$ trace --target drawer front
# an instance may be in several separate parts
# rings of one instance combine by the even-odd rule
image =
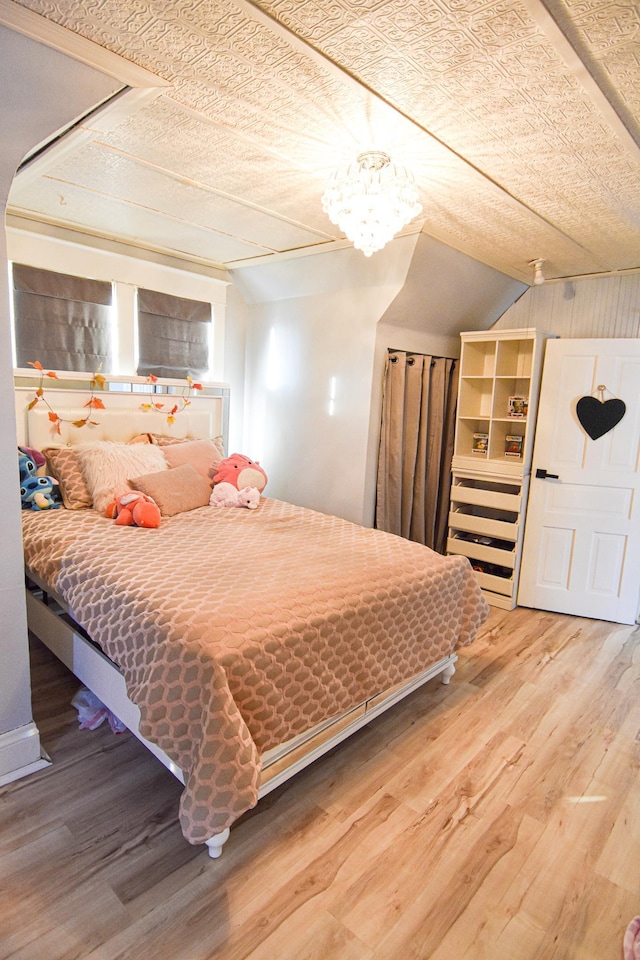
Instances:
[[[449,526],[455,529],[480,535],[509,540],[514,542],[518,540],[519,524],[453,511],[449,515]]]
[[[451,491],[451,501],[466,504],[492,507],[507,510],[513,512],[520,512],[521,494],[510,494],[479,488],[454,485]]]
[[[497,565],[513,569],[515,565],[515,554],[511,551],[507,551],[455,538],[449,538],[447,544],[447,552],[451,554],[463,555],[471,559],[483,560]]]
[[[503,595],[511,598],[513,594],[513,582],[511,579],[503,578],[497,576],[476,571],[476,576],[482,589]]]

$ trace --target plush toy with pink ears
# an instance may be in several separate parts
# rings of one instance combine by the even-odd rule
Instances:
[[[216,485],[220,483],[231,483],[238,491],[248,486],[257,489],[261,494],[267,483],[267,476],[264,470],[257,461],[253,461],[245,455],[234,453],[220,462],[217,466],[214,481],[214,491]]]
[[[260,493],[257,488],[246,486],[239,490],[234,487],[231,483],[224,481],[214,486],[209,502],[210,506],[235,507],[245,507],[249,509],[256,509],[260,501]]]
[[[153,499],[138,491],[130,491],[121,495],[109,504],[105,512],[107,517],[115,520],[116,525],[130,525],[147,528],[159,528],[161,516],[159,508]]]

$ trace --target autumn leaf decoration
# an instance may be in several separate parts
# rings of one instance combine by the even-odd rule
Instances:
[[[194,390],[198,391],[202,390],[202,384],[193,381],[191,377],[187,376],[186,379],[187,383],[178,399],[166,413],[166,423],[173,424],[177,415],[186,409],[191,403],[191,397]],[[154,395],[150,392],[148,401],[143,402],[141,406],[143,410],[150,411],[165,412],[165,403],[153,400]],[[151,387],[157,382],[158,378],[153,375],[149,375],[146,379],[147,384]]]
[[[88,410],[87,415],[83,418],[75,420],[67,420],[59,416],[52,408],[45,396],[44,383],[46,378],[59,380],[57,373],[53,371],[45,371],[42,364],[38,361],[27,363],[40,373],[40,380],[34,396],[28,406],[28,411],[41,402],[47,407],[49,420],[55,427],[56,433],[60,436],[62,423],[70,423],[74,426],[80,428],[88,424],[96,426],[98,422],[92,419],[92,411],[106,409],[104,403],[94,392],[98,389],[102,389],[106,382],[106,377],[100,373],[100,367],[90,381],[90,397],[84,405]],[[190,404],[193,391],[199,391],[203,389],[202,384],[195,382],[187,375],[186,384],[182,389],[182,393],[166,413],[166,420],[168,424],[173,424],[177,415],[187,408]],[[153,400],[155,395],[149,392],[149,400],[141,404],[141,408],[146,411],[165,412],[165,403]],[[152,386],[159,380],[153,375],[146,377],[146,383]]]
[[[95,395],[96,389],[102,389],[106,378],[97,370],[90,381],[90,398],[83,406],[88,409],[85,417],[77,420],[66,420],[58,415],[51,406],[45,396],[44,387],[45,377],[56,380],[60,379],[55,371],[45,371],[42,365],[39,361],[27,363],[40,373],[40,380],[34,397],[27,407],[29,411],[38,404],[43,403],[47,407],[49,419],[54,426],[57,434],[61,435],[61,424],[65,422],[71,423],[76,427],[81,428],[88,424],[96,425],[97,421],[92,419],[92,411],[106,408],[101,399]]]

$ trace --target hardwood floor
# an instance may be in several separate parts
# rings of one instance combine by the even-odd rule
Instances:
[[[509,612],[495,609],[475,643],[461,653],[458,671],[449,688],[433,681],[262,802],[235,827],[220,861],[183,841],[176,819],[180,785],[130,734],[80,731],[70,701],[78,682],[38,644],[33,647],[34,712],[52,767],[0,789],[0,958],[18,960],[205,960],[486,960],[621,960],[623,930],[640,909],[640,629],[519,609]]]

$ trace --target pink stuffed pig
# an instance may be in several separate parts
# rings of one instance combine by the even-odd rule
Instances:
[[[247,486],[257,489],[260,494],[267,484],[267,475],[259,463],[241,454],[235,453],[220,462],[217,466],[214,481],[214,487],[221,483],[229,483],[239,490]]]

